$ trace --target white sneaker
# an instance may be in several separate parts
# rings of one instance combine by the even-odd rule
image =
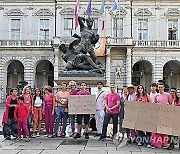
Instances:
[[[153,147],[149,144],[148,143],[147,148],[151,148]]]
[[[142,146],[142,144],[140,143],[138,143],[138,146]]]
[[[15,139],[18,141],[22,140],[23,138],[20,136],[19,136]]]
[[[36,138],[36,134],[34,132],[31,137],[34,138]]]
[[[36,137],[40,137],[40,133],[38,131]]]
[[[30,140],[31,139],[27,136],[26,138],[26,142],[29,142]]]

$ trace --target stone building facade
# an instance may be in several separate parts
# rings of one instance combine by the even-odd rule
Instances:
[[[113,12],[112,7],[114,0],[106,0],[105,5],[105,12],[101,15],[100,8],[102,0],[93,0],[92,5],[92,13],[91,17],[94,19],[94,31],[99,33],[101,37],[106,37],[106,46],[105,57],[98,57],[106,67],[106,75],[107,85],[114,82],[120,86],[125,86],[131,83],[135,85],[141,84],[146,86],[148,91],[150,82],[157,82],[162,79],[171,87],[180,87],[180,0],[121,0],[117,11]],[[20,81],[27,81],[29,86],[34,87],[42,87],[48,84],[52,86],[57,86],[53,81],[58,79],[58,70],[63,69],[64,63],[61,58],[61,53],[58,47],[59,43],[59,37],[71,35],[75,33],[79,34],[79,26],[75,31],[74,24],[74,8],[76,0],[4,0],[0,2],[0,88],[0,93],[1,101],[5,100],[6,92],[6,87],[16,87]],[[86,16],[85,12],[87,7],[88,0],[80,0],[79,15]],[[102,30],[102,22],[104,19],[104,30]],[[116,77],[119,72],[119,78]]]

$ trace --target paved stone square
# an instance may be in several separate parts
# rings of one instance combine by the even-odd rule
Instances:
[[[19,141],[17,141],[13,139],[9,141],[4,139],[2,135],[0,137],[0,153],[3,154],[52,154],[50,153],[57,154],[71,154],[69,153],[78,154],[165,154],[169,153],[178,154],[180,153],[180,149],[176,148],[175,150],[171,151],[159,148],[153,149],[143,147],[139,147],[136,145],[132,144],[128,144],[124,146],[119,148],[114,145],[112,141],[113,140],[108,139],[105,141],[98,141],[98,138],[96,138],[92,136],[90,136],[90,138],[87,142],[87,144],[77,145],[61,145],[64,140],[70,141],[75,139],[69,138],[64,138],[66,139],[58,138],[53,139],[51,138],[44,138],[46,137],[42,136],[39,138],[31,139],[31,141],[29,142],[25,142],[25,140]],[[77,140],[85,141],[85,140],[82,136],[82,138]]]

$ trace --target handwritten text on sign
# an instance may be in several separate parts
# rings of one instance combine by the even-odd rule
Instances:
[[[74,95],[72,96],[71,97],[70,95],[68,104],[69,114],[95,114],[96,110],[96,103],[95,105],[96,96],[94,95]]]

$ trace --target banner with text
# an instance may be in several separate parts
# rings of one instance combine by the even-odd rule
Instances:
[[[69,114],[95,114],[96,110],[96,103],[95,105],[96,96],[94,95],[72,95],[69,97],[68,106]]]

